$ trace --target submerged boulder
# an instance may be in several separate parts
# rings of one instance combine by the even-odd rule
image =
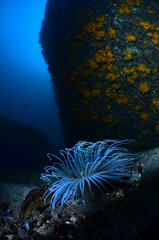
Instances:
[[[136,150],[153,147],[159,145],[159,11],[157,5],[157,1],[137,0],[106,1],[104,0],[80,1],[60,0],[56,1],[48,0],[40,34],[40,42],[42,46],[42,53],[48,65],[55,91],[55,95],[62,122],[64,139],[68,146],[80,140],[84,140],[95,141],[108,138],[121,139],[135,139],[134,148]]]

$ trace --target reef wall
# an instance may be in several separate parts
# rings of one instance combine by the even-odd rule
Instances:
[[[48,0],[40,34],[40,40],[43,55],[48,65],[48,69],[51,75],[54,87],[56,100],[58,105],[63,127],[63,134],[66,145],[69,146],[80,140],[98,141],[108,138],[119,139],[135,139],[134,146],[136,150],[153,147],[159,145],[159,11],[157,5],[157,1],[139,0],[127,0],[111,1],[99,0],[85,1],[77,0],[73,1],[67,0]]]

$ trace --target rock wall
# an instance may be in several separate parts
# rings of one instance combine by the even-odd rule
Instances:
[[[119,139],[135,139],[133,150],[139,150],[152,147],[159,145],[159,11],[155,1],[139,0],[135,0],[107,1],[103,0],[81,1],[60,0],[56,1],[48,0],[40,34],[40,42],[42,46],[42,53],[48,65],[48,69],[51,75],[54,87],[56,100],[58,105],[63,127],[63,134],[66,145],[69,146],[80,140],[98,141],[108,138]]]

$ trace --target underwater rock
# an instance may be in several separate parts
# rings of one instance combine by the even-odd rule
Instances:
[[[125,239],[130,239],[134,240],[139,239],[143,240],[148,239],[159,239],[159,231],[158,233],[159,224],[158,220],[159,216],[159,187],[158,182],[159,158],[159,147],[150,151],[142,153],[141,158],[138,164],[143,165],[139,179],[133,187],[120,188],[108,193],[104,194],[97,205],[96,203],[91,209],[84,209],[80,201],[77,201],[72,204],[72,200],[68,199],[67,206],[66,204],[62,210],[59,205],[53,213],[49,206],[49,201],[45,206],[42,202],[42,195],[44,191],[44,185],[38,187],[39,184],[35,178],[33,173],[30,173],[30,177],[27,177],[27,181],[23,182],[23,178],[26,173],[21,174],[21,182],[16,182],[10,186],[10,190],[14,188],[16,196],[14,200],[12,191],[8,191],[7,199],[9,198],[14,202],[9,207],[10,211],[7,210],[8,206],[7,205],[0,205],[0,239],[5,239],[6,235],[10,239],[41,239],[45,240],[58,239],[63,239],[67,240],[72,239],[108,239],[112,240]],[[13,214],[12,217],[8,217],[16,206],[17,204],[21,206],[20,214]],[[19,186],[25,193],[25,197],[20,199],[19,198]],[[30,189],[26,194],[25,188]],[[30,183],[30,179],[32,179],[32,183]],[[11,176],[13,178],[13,172]]]
[[[46,190],[39,188],[35,188],[37,189],[32,189],[26,196],[23,202],[22,201],[21,207],[19,213],[19,217],[21,218],[28,217],[30,216],[32,211],[36,211],[38,209],[43,208],[43,197],[42,197],[45,191]]]
[[[157,1],[137,0],[106,1],[104,0],[80,1],[60,0],[56,1],[48,0],[40,34],[40,42],[42,46],[42,53],[48,65],[54,87],[56,100],[58,105],[63,127],[63,135],[67,146],[71,146],[76,142],[80,140],[87,140],[95,141],[107,138],[116,139],[123,139],[127,138],[136,140],[133,149],[139,150],[152,147],[159,145],[159,66],[159,10],[157,6]]]
[[[24,167],[29,168],[36,167],[36,169],[41,168],[41,164],[44,163],[44,159],[46,158],[46,153],[52,149],[51,145],[43,134],[34,127],[21,124],[6,117],[2,116],[0,116],[0,144],[1,174],[0,176],[4,175],[3,174],[3,167],[11,169],[14,167],[19,168]]]

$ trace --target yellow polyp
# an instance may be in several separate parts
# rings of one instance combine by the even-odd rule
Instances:
[[[148,32],[147,34],[149,37],[153,37],[153,33],[152,32]]]
[[[88,23],[85,27],[86,32],[89,33],[94,33],[96,30],[96,24],[93,22],[89,22],[91,23]]]
[[[155,32],[148,32],[147,34],[150,38],[151,36],[151,39],[154,45],[158,45],[159,43],[159,34],[156,30]]]
[[[126,56],[128,60],[131,60],[132,58],[132,54],[130,53],[129,52]]]
[[[117,90],[121,87],[120,86],[118,83],[114,83],[111,85],[112,89]]]
[[[154,14],[154,12],[151,7],[152,6],[148,6],[147,9],[148,13],[153,14]]]
[[[144,39],[143,42],[146,46],[147,43],[147,40]]]
[[[99,16],[97,16],[96,19],[97,22],[104,22],[105,20],[105,16],[103,15]]]
[[[91,92],[92,97],[97,97],[101,94],[101,90],[99,89],[93,89]]]
[[[124,5],[123,4],[119,10],[119,13],[122,14],[130,14],[130,12],[131,12],[129,7]]]
[[[134,6],[134,1],[132,0],[126,0],[126,3],[130,6]]]
[[[119,96],[116,98],[116,101],[119,106],[123,105],[127,105],[129,101],[127,96],[121,96],[123,95]]]
[[[107,70],[110,71],[112,70],[113,66],[112,64],[107,64],[106,67]]]
[[[125,56],[127,60],[131,60],[132,59],[132,55],[131,52],[129,52],[127,53],[124,49],[123,53]]]
[[[143,95],[148,94],[150,91],[150,87],[147,83],[143,82],[145,83],[141,83],[139,87],[140,91]]]
[[[159,96],[158,98],[154,98],[152,101],[152,103],[156,110],[159,111]]]
[[[96,28],[99,29],[103,28],[104,24],[104,22],[99,22],[96,24]]]
[[[109,29],[108,34],[111,39],[114,39],[116,36],[116,31],[111,27],[109,27]]]
[[[106,80],[114,82],[118,77],[119,79],[119,75],[117,75],[113,73],[112,74],[111,72],[107,74],[105,78],[106,78]]]
[[[136,5],[140,7],[141,5],[141,4],[140,0],[136,0]]]
[[[109,110],[111,109],[111,105],[109,103],[107,106],[108,111]]]
[[[128,77],[127,80],[128,83],[132,85],[136,84],[135,83],[133,79],[131,78],[133,77]]]
[[[106,34],[107,33],[103,30],[99,31],[95,31],[93,37],[94,35],[94,38],[98,41],[99,41],[104,38],[104,37]]]
[[[105,51],[103,50],[99,50],[95,53],[94,57],[96,62],[99,63],[103,63],[107,62],[107,55]]]
[[[138,112],[140,112],[142,109],[142,105],[139,105],[139,104],[135,106],[135,110]]]
[[[140,72],[144,72],[148,74],[150,74],[150,72],[151,72],[149,68],[147,68],[145,64],[140,64],[138,67],[138,71]]]
[[[106,51],[110,50],[110,46],[107,44],[105,47],[105,49]]]
[[[138,97],[135,93],[134,98],[137,99],[138,99]]]
[[[148,22],[140,21],[140,25],[143,29],[147,31],[148,30],[152,30],[153,31],[154,30],[154,26]]]
[[[129,67],[129,69],[125,67],[123,68],[123,72],[127,75],[129,75],[134,74],[135,68],[133,65],[130,69]]]
[[[108,58],[112,59],[110,60],[113,61],[114,61],[114,57],[111,51],[108,51],[107,54]]]
[[[95,60],[91,59],[89,59],[88,64],[89,68],[93,70],[97,69],[98,67],[98,65]]]
[[[152,41],[154,45],[158,45],[159,41],[159,39],[152,38]]]
[[[146,70],[147,75],[148,74],[149,75],[151,71],[148,67]]]
[[[96,24],[96,28],[99,29],[103,28],[105,19],[105,16],[103,15],[101,16],[97,16],[96,19],[97,23]]]
[[[133,80],[135,80],[139,77],[138,76],[137,72],[133,72],[132,77]]]
[[[140,116],[141,120],[143,120],[145,122],[149,120],[149,114],[147,113],[141,113]]]
[[[134,42],[138,39],[135,38],[137,37],[131,34],[130,34],[126,37],[126,41],[129,42]]]

